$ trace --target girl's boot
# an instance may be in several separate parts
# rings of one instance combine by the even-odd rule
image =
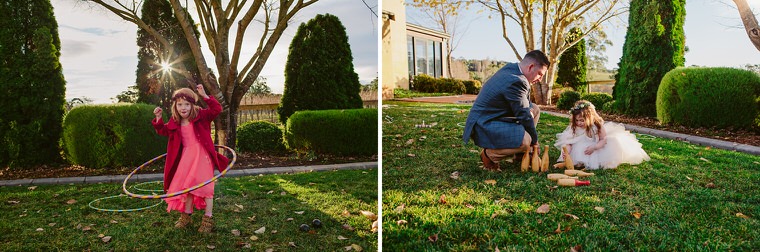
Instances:
[[[191,218],[189,214],[185,213],[181,213],[179,220],[175,223],[175,227],[178,228],[183,228],[190,224],[191,222]]]
[[[213,227],[213,221],[212,217],[204,215],[202,219],[202,222],[198,230],[198,232],[205,233],[209,233],[212,231]]]

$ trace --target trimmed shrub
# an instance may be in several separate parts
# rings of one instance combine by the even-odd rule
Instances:
[[[760,83],[760,76],[753,72],[745,70],[729,68],[678,68],[669,72],[664,76],[657,94],[657,119],[664,124],[671,124],[691,126],[714,126],[720,128],[730,127],[747,128],[760,125]]]
[[[581,96],[581,100],[586,100],[592,103],[597,109],[601,109],[603,106],[605,104],[612,100],[612,96],[610,94],[598,92],[591,92],[593,93],[584,94]]]
[[[579,92],[575,91],[566,91],[562,93],[561,93],[556,105],[558,109],[567,110],[568,110],[574,106],[575,102],[576,102],[581,99],[581,96]]]
[[[465,87],[465,93],[468,94],[479,94],[479,92],[482,87],[482,83],[478,80],[464,80],[463,83]]]
[[[300,152],[312,151],[318,153],[342,155],[370,155],[378,153],[378,136],[377,109],[353,109],[345,110],[299,111],[292,115],[287,122],[284,136],[288,148]]]
[[[614,99],[603,104],[600,108],[600,110],[598,106],[598,110],[609,114],[613,114],[617,112],[614,110],[615,106],[615,102]]]
[[[92,168],[136,166],[165,152],[168,139],[155,133],[154,129],[150,122],[154,117],[153,112],[154,106],[145,104],[117,104],[115,105],[89,105],[76,107],[67,114],[63,122],[63,135],[62,142],[65,156],[71,163]]]
[[[462,81],[457,79],[451,78],[440,78],[436,80],[436,84],[438,87],[438,91],[436,92],[450,93],[457,94],[461,94],[465,93],[466,89],[465,86]]]
[[[276,125],[267,121],[251,121],[239,126],[237,130],[237,145],[236,145],[241,152],[260,152],[279,153],[284,151],[285,147],[283,141],[283,134],[281,129]]]
[[[436,92],[437,82],[435,78],[424,74],[420,74],[413,77],[413,90],[415,90],[421,92],[431,93]]]

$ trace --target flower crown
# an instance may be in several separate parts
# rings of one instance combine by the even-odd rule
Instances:
[[[588,108],[595,108],[595,107],[592,103],[584,101],[576,105],[570,109],[570,112],[571,114],[577,111],[579,111]]]

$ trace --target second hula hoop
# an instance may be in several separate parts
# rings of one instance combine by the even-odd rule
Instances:
[[[150,195],[136,194],[128,191],[127,187],[127,183],[129,179],[141,169],[159,159],[163,158],[167,155],[166,153],[154,158],[147,162],[141,165],[129,174],[125,179],[123,183],[122,188],[125,194],[129,196],[134,198],[147,199],[160,199],[172,197],[188,193],[198,189],[215,181],[222,176],[224,176],[233,166],[236,161],[237,156],[235,151],[227,146],[219,145],[215,145],[215,147],[219,147],[227,150],[232,153],[232,158],[229,163],[227,167],[217,175],[206,181],[202,183],[192,187],[177,192],[159,195]]]

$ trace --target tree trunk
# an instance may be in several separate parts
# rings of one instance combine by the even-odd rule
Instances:
[[[235,149],[236,145],[234,139],[236,139],[236,130],[234,130],[237,126],[237,119],[236,115],[238,110],[238,106],[234,102],[230,102],[228,107],[223,107],[223,110],[214,122],[215,128],[215,134],[216,144],[226,146]]]
[[[760,50],[760,26],[759,26],[755,16],[752,12],[748,5],[746,0],[733,0],[737,7],[747,34],[750,40],[756,48],[756,49]]]

